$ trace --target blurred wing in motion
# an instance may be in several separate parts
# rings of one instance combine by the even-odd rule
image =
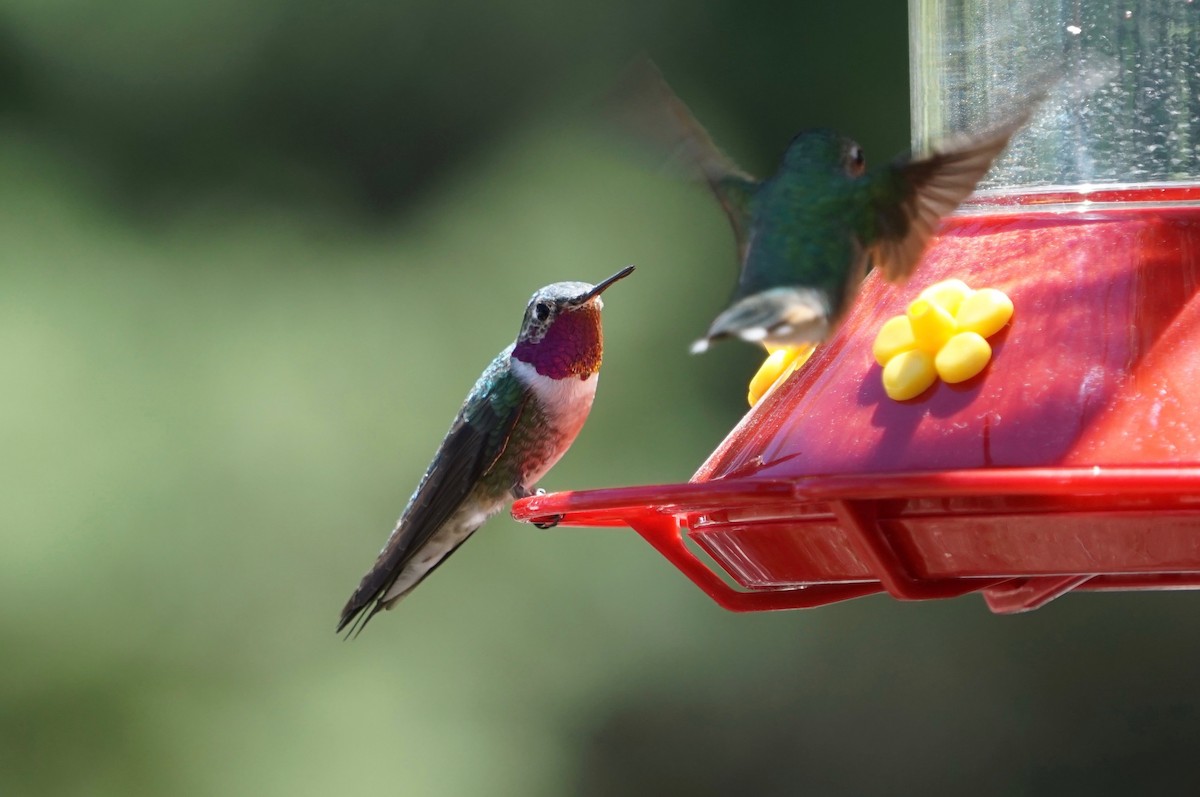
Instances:
[[[983,135],[952,140],[942,149],[920,159],[899,159],[870,177],[870,198],[874,237],[867,242],[873,264],[890,281],[903,281],[914,270],[941,219],[955,210],[972,192],[1016,132],[1027,123],[1033,106],[1005,124]]]
[[[744,260],[750,222],[750,204],[759,182],[738,168],[734,162],[719,149],[685,104],[676,96],[654,63],[642,57],[632,65],[607,98],[608,114],[622,130],[669,162],[679,167],[692,179],[702,179],[713,192],[729,218],[738,245],[739,263]]]
[[[870,248],[873,263],[889,281],[902,281],[910,275],[942,218],[955,210],[971,193],[1017,132],[1027,124],[1034,113],[1051,95],[1055,103],[1078,107],[1083,100],[1119,74],[1115,64],[1106,56],[1089,56],[1068,67],[1064,66],[1046,72],[1031,80],[1023,94],[1007,104],[1020,110],[998,116],[1006,120],[981,135],[961,136],[949,140],[926,157],[900,159],[869,177],[873,232],[864,243]]]

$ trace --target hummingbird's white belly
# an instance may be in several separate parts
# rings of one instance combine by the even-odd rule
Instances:
[[[391,587],[381,599],[385,603],[398,599],[420,582],[429,571],[460,545],[488,519],[506,506],[511,499],[501,499],[488,506],[479,501],[468,499],[433,535],[405,565]]]

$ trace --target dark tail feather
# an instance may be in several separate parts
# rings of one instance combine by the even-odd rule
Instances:
[[[400,600],[409,594],[446,561],[461,545],[465,537],[438,561],[402,592],[384,599],[394,584],[400,572],[397,567],[376,565],[364,578],[342,611],[336,631],[340,634],[347,626],[351,626],[345,638],[350,639],[358,636],[369,621],[380,611],[394,607]]]
[[[336,632],[341,633],[346,626],[351,625],[344,638],[348,640],[357,638],[372,618],[386,606],[381,602],[377,601],[374,605],[368,608],[364,606],[351,614],[342,616]]]
[[[377,591],[366,596],[361,589],[355,592],[342,610],[336,630],[339,634],[350,625],[350,629],[346,636],[347,640],[358,636],[371,618],[385,607],[381,593]]]

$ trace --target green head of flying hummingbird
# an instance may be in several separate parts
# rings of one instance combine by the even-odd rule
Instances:
[[[937,151],[920,158],[902,156],[878,168],[869,169],[862,148],[852,140],[828,129],[805,130],[792,138],[774,175],[760,180],[747,175],[723,154],[649,61],[639,63],[625,89],[624,125],[668,150],[707,183],[730,220],[736,240],[740,270],[733,296],[691,351],[703,352],[713,341],[729,337],[781,345],[818,343],[832,331],[852,302],[868,267],[878,268],[889,281],[902,281],[914,270],[940,220],[966,199],[1014,134],[1028,119],[1033,105],[986,133],[951,141]]]
[[[601,292],[635,270],[629,266],[600,283],[560,282],[541,288],[530,298],[517,339],[494,359],[475,384],[372,568],[368,571],[342,611],[337,628],[339,632],[357,620],[358,631],[378,612],[396,605],[488,519],[518,498],[533,494],[537,482],[564,455],[583,426],[592,405],[602,357]]]

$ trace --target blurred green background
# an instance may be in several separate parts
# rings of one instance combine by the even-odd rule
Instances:
[[[737,617],[719,610],[629,531],[537,530],[498,517],[412,597],[350,644],[332,634],[338,611],[375,555],[478,371],[515,335],[528,294],[552,280],[596,280],[632,261],[640,271],[606,296],[606,369],[589,426],[543,485],[549,490],[684,481],[744,412],[744,387],[759,355],[732,344],[695,359],[684,354],[733,284],[733,244],[720,210],[702,191],[642,168],[608,145],[589,115],[592,101],[640,51],[649,52],[725,148],[753,172],[765,173],[797,128],[826,124],[854,134],[877,160],[907,145],[906,9],[897,2],[759,4],[616,0],[605,4],[263,0],[192,3],[5,0],[0,6],[0,426],[3,500],[0,504],[0,795],[548,795],[1175,794],[1194,784],[1200,642],[1190,629],[1200,598],[1189,594],[1071,596],[1026,617],[992,617],[977,598],[921,605],[874,598],[805,613]]]

